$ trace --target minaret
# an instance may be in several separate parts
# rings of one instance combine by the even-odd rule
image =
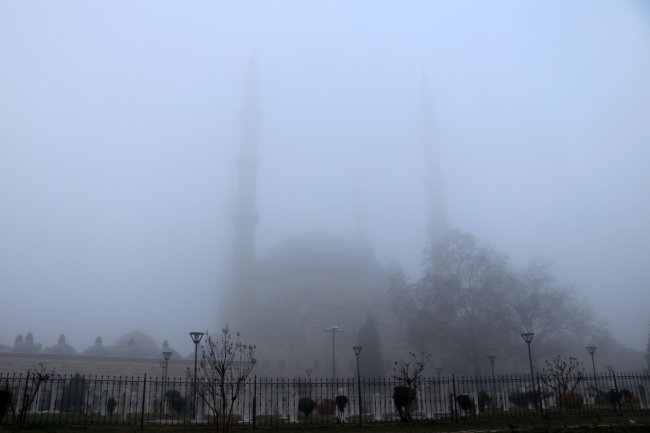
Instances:
[[[354,223],[355,239],[358,246],[365,249],[370,247],[369,246],[366,233],[366,216],[363,193],[361,182],[361,177],[358,165],[355,173],[354,194]]]
[[[425,185],[427,192],[427,196],[429,211],[429,223],[427,228],[427,232],[431,241],[437,240],[448,230],[444,202],[444,194],[443,190],[444,182],[440,165],[439,154],[435,133],[433,103],[426,74],[423,70],[422,92],[421,99],[422,125],[422,141],[424,146],[425,158]]]
[[[230,299],[236,311],[230,310],[232,317],[246,299],[250,300],[251,285],[255,262],[254,246],[255,236],[255,227],[259,217],[255,208],[257,172],[260,164],[257,155],[257,143],[260,114],[258,104],[258,75],[256,58],[253,54],[247,75],[244,105],[240,112],[241,130],[241,138],[237,163],[237,185],[235,206],[232,218],[234,231],[233,242],[231,293]]]

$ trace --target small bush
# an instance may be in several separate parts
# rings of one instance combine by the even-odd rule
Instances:
[[[171,409],[179,414],[185,407],[186,401],[184,397],[181,396],[179,390],[170,390],[165,393],[165,396]]]
[[[417,394],[415,391],[411,391],[408,387],[404,386],[396,386],[392,397],[393,399],[394,405],[398,411],[398,413],[402,422],[407,422],[410,415],[410,405],[415,401]]]
[[[622,396],[621,392],[620,392],[613,389],[607,393],[607,398],[609,402],[613,405],[614,405],[621,402]]]
[[[620,391],[622,398],[621,402],[625,404],[633,404],[637,402],[636,398],[634,396],[631,391],[630,391],[626,389]]]
[[[456,401],[458,405],[463,411],[468,412],[472,412],[472,414],[475,410],[475,404],[474,399],[470,398],[468,394],[461,394],[457,396],[456,397]]]
[[[111,414],[112,415],[117,405],[117,403],[116,399],[111,397],[107,401],[107,409],[110,415]]]
[[[349,403],[349,398],[348,400],[347,396],[342,395],[338,395],[335,399],[335,404],[336,406],[339,410],[341,412],[345,411],[345,409],[348,403]]]
[[[535,396],[541,394],[541,398],[547,398],[553,395],[549,392],[545,391],[535,391],[537,392],[529,391],[524,392],[517,392],[509,393],[508,398],[516,407],[524,409],[529,407],[530,405],[534,405],[537,398],[539,398]]]
[[[338,415],[337,422],[340,423],[343,421],[344,417],[344,412],[349,401],[349,400],[346,396],[342,395],[338,395],[335,399],[335,404],[338,409],[339,413]]]
[[[12,398],[12,392],[7,389],[2,389],[4,390],[0,390],[0,421],[2,421],[4,417],[5,417],[9,408],[10,399]]]
[[[479,413],[483,413],[486,406],[487,406],[491,403],[492,399],[486,391],[479,391],[478,393],[478,397]]]
[[[303,397],[299,399],[298,409],[300,413],[302,413],[307,417],[310,415],[317,406],[316,402],[312,399],[308,397]]]
[[[561,395],[556,398],[556,404],[563,407],[567,409],[580,409],[584,406],[584,402],[583,398],[581,394],[575,391],[568,391]]]

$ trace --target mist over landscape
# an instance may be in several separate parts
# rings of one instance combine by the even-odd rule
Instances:
[[[558,281],[574,287],[610,325],[614,338],[631,349],[646,350],[650,319],[650,5],[646,2],[339,2],[51,2],[2,2],[0,10],[0,343],[12,346],[16,335],[31,332],[43,348],[55,344],[61,332],[77,351],[84,351],[99,335],[108,346],[125,333],[137,329],[187,355],[194,348],[188,332],[222,329],[216,315],[219,290],[228,274],[237,155],[248,68],[254,58],[258,70],[260,119],[258,147],[256,258],[263,258],[281,241],[303,232],[320,231],[355,239],[355,188],[362,190],[368,243],[380,265],[396,260],[412,282],[421,277],[428,219],[421,134],[423,80],[427,81],[433,103],[448,225],[474,235],[510,257],[513,268],[522,269],[535,257],[548,257]]]

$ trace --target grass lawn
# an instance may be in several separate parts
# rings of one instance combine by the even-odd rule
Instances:
[[[414,421],[412,430],[417,433],[487,431],[522,432],[555,432],[564,430],[564,418],[556,415],[551,417],[548,429],[545,421],[541,416],[501,419],[485,418],[460,420],[456,423],[452,420],[424,421]],[[650,432],[650,412],[623,415],[611,414],[582,414],[572,415],[569,420],[569,431],[590,432]],[[350,424],[313,425],[306,428],[302,425],[287,425],[259,426],[254,430],[252,425],[232,425],[230,431],[234,433],[257,433],[280,432],[297,433],[301,432],[324,433],[358,433],[374,431],[381,433],[409,433],[408,424],[397,422],[389,423],[369,423],[361,426]],[[77,426],[69,425],[25,426],[20,431],[32,433],[95,432],[117,433],[126,432],[140,432],[140,424],[119,426],[103,426],[97,425]],[[215,432],[215,425],[144,425],[144,431],[152,433]],[[0,432],[10,432],[10,426],[1,425]]]

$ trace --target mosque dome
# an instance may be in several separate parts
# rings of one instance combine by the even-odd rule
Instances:
[[[88,356],[111,356],[112,354],[110,350],[102,344],[102,340],[100,336],[98,336],[95,341],[94,345],[87,348],[83,353]]]
[[[151,337],[144,333],[138,330],[134,330],[121,336],[111,348],[110,347],[111,352],[118,356],[140,358],[151,358],[158,357],[161,351]]]
[[[114,347],[129,347],[129,342],[132,338],[134,341],[134,345],[138,346],[159,349],[155,342],[151,337],[144,333],[138,330],[129,332],[123,335],[118,339],[114,345]]]
[[[58,340],[58,343],[49,348],[48,353],[52,354],[63,355],[73,355],[77,353],[75,349],[71,346],[65,342],[65,338],[64,334],[61,334]]]
[[[335,276],[352,278],[371,275],[383,277],[385,273],[382,267],[375,261],[371,250],[334,234],[324,232],[314,231],[293,236],[271,249],[267,255],[257,265],[257,279],[281,278],[298,275],[321,276],[330,277]]]
[[[304,341],[305,324],[311,323],[317,326],[334,321],[341,324],[361,315],[365,316],[368,311],[385,310],[388,273],[375,259],[371,249],[366,245],[361,245],[331,233],[313,231],[291,237],[271,249],[255,266],[251,295],[248,307],[251,312],[244,323],[236,324],[241,333],[258,336],[257,342],[270,338],[280,337],[286,340]]]
[[[33,337],[32,333],[28,333],[24,340],[20,333],[16,338],[16,342],[13,348],[13,352],[24,353],[37,353],[42,351],[39,345],[34,344]]]

